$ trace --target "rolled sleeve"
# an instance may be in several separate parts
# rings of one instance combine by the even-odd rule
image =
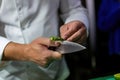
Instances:
[[[6,46],[6,45],[11,41],[3,37],[0,37],[0,62],[2,59],[2,57],[4,49]]]
[[[80,9],[81,8],[76,9],[74,12],[74,10],[70,12],[72,13],[68,13],[72,15],[68,17],[65,22],[66,23],[77,20],[83,23],[86,27],[88,30],[89,23],[87,14],[87,10],[82,8]]]
[[[85,26],[87,30],[87,34],[88,34],[89,26],[89,22],[87,9],[83,7],[80,0],[73,0],[75,1],[71,0],[62,0],[61,3],[61,10],[60,8],[61,12],[61,16],[62,20],[66,23],[70,23],[69,22],[77,20],[78,21],[82,22]],[[65,4],[66,3],[68,4]]]

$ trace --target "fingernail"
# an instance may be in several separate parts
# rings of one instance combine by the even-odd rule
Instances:
[[[57,41],[54,43],[58,46],[62,45],[61,44],[61,41]]]
[[[68,36],[66,35],[65,34],[62,38],[65,40],[66,40]]]

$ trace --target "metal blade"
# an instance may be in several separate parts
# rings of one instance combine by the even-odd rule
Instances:
[[[85,49],[87,48],[77,43],[68,41],[63,41],[60,47],[59,47],[55,50],[63,54],[65,54],[75,52],[80,51],[84,49]]]

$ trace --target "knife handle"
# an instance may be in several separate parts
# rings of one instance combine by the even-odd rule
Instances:
[[[51,46],[47,49],[51,50],[56,51],[56,47],[52,46]]]

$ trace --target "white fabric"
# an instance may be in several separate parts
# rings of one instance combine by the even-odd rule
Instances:
[[[66,23],[67,23],[74,20],[78,20],[83,22],[86,26],[87,29],[88,27],[88,21],[86,11],[82,6],[80,0],[0,0],[0,21],[3,25],[5,29],[4,30],[4,31],[6,35],[6,39],[5,39],[2,37],[0,37],[0,59],[1,59],[5,46],[10,42],[8,41],[12,41],[20,43],[30,43],[30,42],[38,37],[40,37],[45,36],[43,37],[55,36],[59,35],[58,31],[59,25],[59,17],[61,17],[65,24]],[[43,68],[31,62],[11,61],[4,66],[5,67],[0,67],[0,79],[3,80],[53,80],[55,77],[55,80],[64,80],[69,74],[69,72],[66,64],[64,59],[60,59],[62,60],[52,62],[49,67],[45,68]],[[59,8],[61,16],[58,16],[58,8]],[[2,77],[2,73],[4,73],[4,77]]]
[[[11,41],[3,37],[0,37],[0,61],[2,58],[2,54],[4,50],[4,49],[6,46],[6,45]]]

